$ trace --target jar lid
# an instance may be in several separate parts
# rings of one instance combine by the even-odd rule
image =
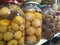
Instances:
[[[22,1],[20,0],[0,0],[0,2],[7,2],[14,3],[20,5]]]

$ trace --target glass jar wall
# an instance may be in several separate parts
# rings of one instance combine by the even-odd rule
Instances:
[[[25,14],[23,12],[17,4],[13,3],[12,0],[9,0],[12,2],[7,1],[8,2],[1,1],[0,4],[0,45],[24,45],[24,33],[25,25],[24,27],[25,20],[23,15]],[[16,1],[17,0],[15,0],[15,1]],[[6,1],[6,0],[5,0],[5,1]]]
[[[40,11],[40,9],[36,7],[38,7],[35,2],[28,2],[26,3],[25,4],[24,10],[25,14],[25,25],[26,23],[25,28],[26,29],[25,32],[26,32],[25,39],[25,43],[28,45],[30,44],[33,45],[38,43],[42,37],[42,14],[37,11]]]

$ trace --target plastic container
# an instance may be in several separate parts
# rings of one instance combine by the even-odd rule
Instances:
[[[57,31],[55,29],[55,13],[52,9],[50,5],[47,5],[45,9],[43,11],[43,29],[42,27],[43,31],[43,37],[46,39],[51,39]]]
[[[24,45],[24,32],[25,28],[24,23],[25,25],[25,20],[23,14],[24,16],[24,12],[23,12],[18,4],[20,4],[18,1],[14,0],[0,0],[0,45]]]
[[[42,14],[38,12],[42,11],[41,10],[37,5],[39,4],[37,2],[29,1],[31,2],[26,2],[24,6],[25,18],[25,25],[26,23],[25,27],[26,31],[24,32],[26,32],[25,39],[25,44],[29,45],[29,44],[33,45],[38,43],[42,37]]]

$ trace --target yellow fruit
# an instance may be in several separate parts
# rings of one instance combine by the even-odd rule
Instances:
[[[19,25],[15,23],[13,23],[12,22],[11,27],[13,31],[18,31],[19,29]]]
[[[18,45],[17,42],[18,41],[14,39],[10,41],[9,41],[7,45]]]
[[[20,39],[22,35],[22,32],[21,31],[17,31],[14,35],[15,39]]]
[[[10,10],[6,7],[2,7],[0,11],[0,15],[4,17],[11,15],[10,14]]]
[[[0,41],[0,45],[5,45],[3,41]]]
[[[28,44],[32,44],[36,43],[36,36],[32,35],[33,36],[28,36],[26,37],[26,41]]]
[[[0,25],[3,25],[8,26],[10,22],[8,21],[10,20],[4,19],[0,21]]]
[[[7,26],[0,26],[0,33],[5,33],[7,30]]]
[[[24,31],[25,27],[23,24],[21,25],[20,26],[20,31]]]
[[[42,28],[37,28],[35,34],[37,36],[42,35]]]
[[[26,13],[26,17],[25,15],[26,20],[31,21],[33,20],[35,16],[34,15],[33,13]]]
[[[35,27],[38,27],[42,25],[41,21],[37,19],[35,19],[32,21],[32,25]]]
[[[18,11],[19,9],[20,8],[16,5],[10,5],[10,9],[14,12]]]
[[[3,34],[1,32],[0,34],[0,40],[4,39],[3,38]]]
[[[25,23],[25,27],[28,28],[30,25],[30,21],[26,21]]]
[[[21,24],[25,23],[24,20],[25,19],[21,16],[15,16],[14,21],[15,22],[20,25]]]
[[[19,44],[20,45],[24,45],[24,37],[21,37],[18,42]]]
[[[38,20],[42,21],[42,14],[38,13],[35,13],[35,18],[40,19]]]
[[[29,26],[26,30],[26,34],[31,35],[33,35],[35,32],[35,28],[31,26],[30,28]]]
[[[6,34],[5,32],[3,36],[4,40],[8,41],[12,39],[13,38],[13,34],[10,32],[6,32]]]

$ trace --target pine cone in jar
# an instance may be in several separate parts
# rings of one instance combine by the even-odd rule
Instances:
[[[26,43],[28,44],[32,44],[36,43],[36,39],[37,41],[36,36],[32,35],[31,36],[27,36],[26,39]]]
[[[9,16],[10,14],[10,9],[9,11],[8,7],[2,7],[0,10],[0,16],[5,17]]]
[[[29,35],[33,35],[35,32],[35,28],[31,26],[27,28],[26,29],[26,34]]]
[[[26,13],[25,16],[26,20],[31,21],[32,21],[35,17],[33,13]]]
[[[36,19],[35,18],[32,22],[32,26],[37,27],[41,26],[42,24],[40,20]]]
[[[24,24],[25,23],[25,19],[21,16],[15,16],[14,20],[13,21],[19,25]]]
[[[18,44],[17,40],[13,39],[14,40],[10,40],[7,44],[8,45],[17,45]]]

